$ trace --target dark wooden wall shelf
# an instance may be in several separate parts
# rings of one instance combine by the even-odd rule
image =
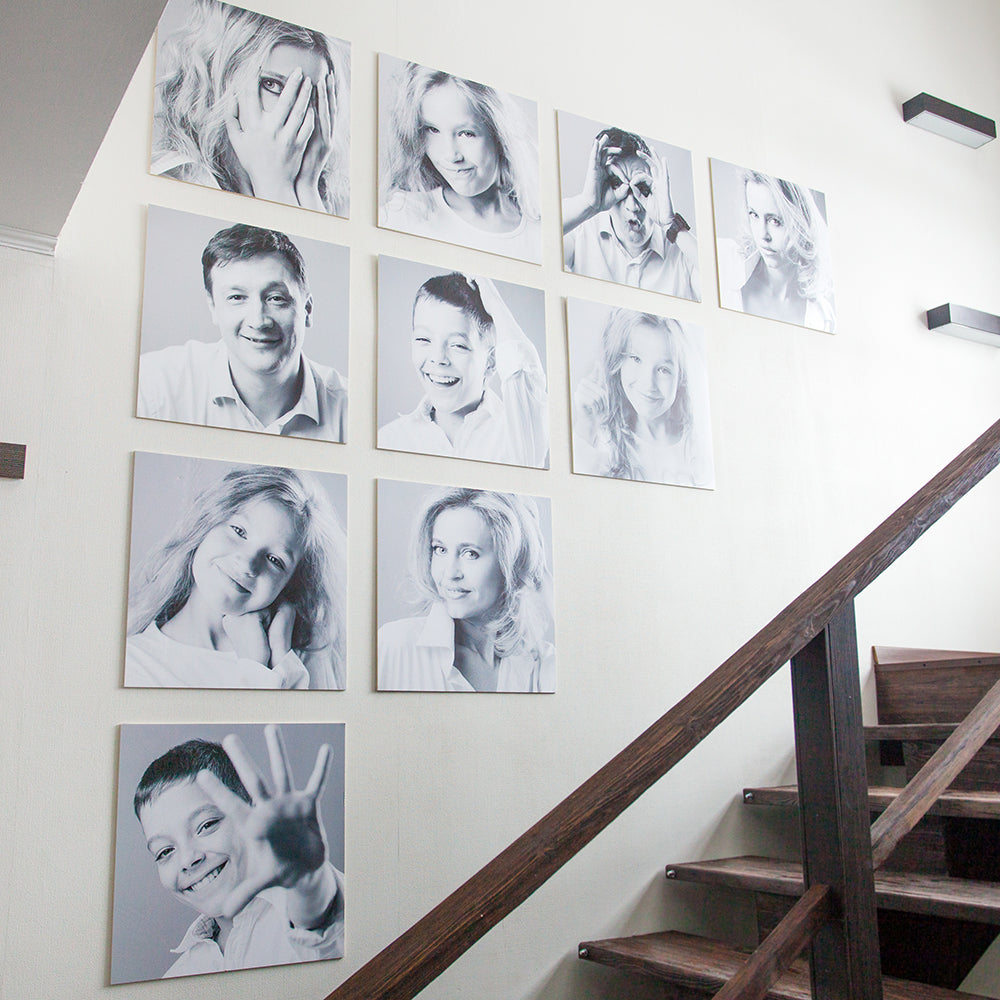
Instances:
[[[26,446],[23,445],[0,442],[0,478],[24,479]]]

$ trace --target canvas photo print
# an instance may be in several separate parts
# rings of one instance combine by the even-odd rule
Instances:
[[[622,128],[560,111],[558,117],[564,268],[569,272],[701,302],[691,151]]]
[[[345,247],[288,235],[279,231],[149,206],[136,413],[138,417],[337,442],[345,441],[348,403],[347,363],[348,343],[349,250]]]
[[[226,191],[345,217],[349,216],[349,177],[351,64],[349,43],[336,37],[217,0],[169,0],[158,23],[151,173]]]
[[[721,307],[830,333],[835,332],[836,321],[825,194],[800,184],[762,172],[711,159],[711,166]]]
[[[554,619],[552,593],[552,535],[551,504],[548,499],[498,491],[379,480],[377,516],[378,690],[389,691],[546,693],[555,690]]]
[[[381,255],[378,282],[378,448],[542,468],[549,464],[549,425],[543,292],[537,289]]]
[[[379,226],[536,263],[541,263],[541,244],[537,104],[491,86],[384,54],[379,55]]]
[[[572,408],[573,472],[580,474],[712,489],[715,482],[704,331],[697,325],[655,314],[568,298],[567,303]]]
[[[341,723],[266,725],[123,725],[120,731],[110,983],[114,984],[339,958],[344,951],[344,727]]]
[[[345,688],[346,574],[346,477],[341,475],[140,452],[134,458],[127,629],[124,678],[126,687],[293,689],[341,689]]]

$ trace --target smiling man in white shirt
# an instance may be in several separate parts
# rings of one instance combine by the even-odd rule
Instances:
[[[313,321],[313,304],[300,251],[285,234],[239,223],[213,235],[202,256],[203,277],[210,317],[221,337],[211,344],[197,339],[140,356],[137,415],[141,417],[343,442],[346,428],[347,382],[335,369],[312,362],[302,353],[305,336]]]

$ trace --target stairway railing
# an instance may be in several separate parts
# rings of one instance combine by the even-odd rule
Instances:
[[[867,823],[863,834],[869,886],[860,921],[843,907],[860,887],[845,897],[838,890],[859,858],[855,817],[862,808],[867,818],[867,794],[859,804],[856,792],[844,798],[837,761],[847,754],[856,758],[856,745],[845,746],[836,718],[837,712],[857,713],[857,738],[860,742],[860,707],[854,695],[837,687],[844,672],[827,668],[817,673],[811,665],[844,662],[840,638],[853,628],[853,600],[950,508],[1000,463],[1000,424],[999,420],[668,712],[512,844],[332,992],[326,1000],[410,1000],[509,913],[515,909],[744,702],[785,663],[793,660],[793,684],[798,663],[814,701],[828,714],[821,720],[796,718],[797,735],[806,726],[811,740],[819,728],[828,735],[833,772],[835,807],[841,820],[831,864],[837,878],[821,877],[831,847],[819,825],[817,852],[811,859],[807,842],[803,857],[807,889],[814,883],[829,885],[839,925],[830,936],[821,931],[814,943],[813,997],[851,996],[853,1000],[881,997],[876,934],[873,974],[871,952],[874,899]],[[846,957],[869,987],[843,993],[836,964]],[[797,740],[801,783],[805,748],[800,736]],[[858,685],[856,640],[853,636],[854,687]],[[816,960],[816,946],[826,940],[826,959]]]

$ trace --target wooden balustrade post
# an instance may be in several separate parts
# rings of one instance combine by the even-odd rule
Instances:
[[[810,958],[813,1000],[883,1000],[871,849],[865,756],[861,714],[856,629],[853,602],[848,601],[823,630],[792,659],[792,679],[805,889],[817,883],[831,886],[832,919],[819,930],[813,942]]]

